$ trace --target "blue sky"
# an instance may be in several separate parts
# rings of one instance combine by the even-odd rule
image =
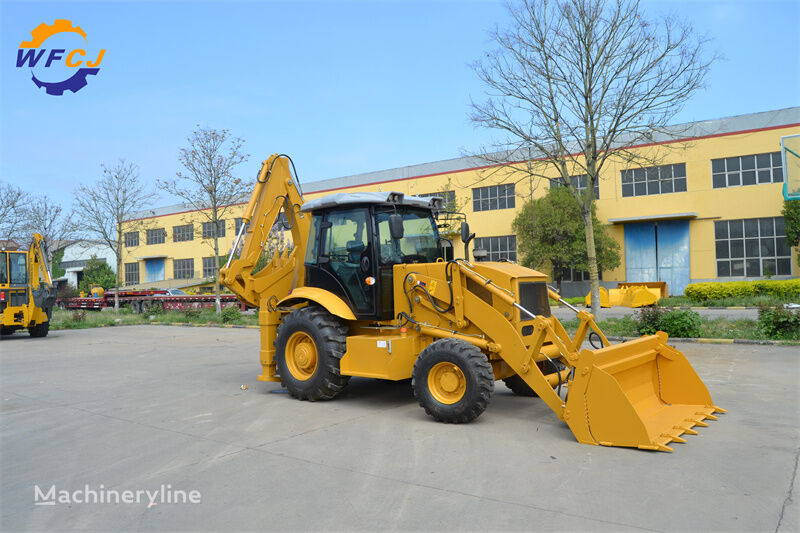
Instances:
[[[100,164],[125,158],[138,164],[145,182],[172,177],[179,168],[176,154],[195,124],[228,129],[245,140],[251,160],[241,168],[243,178],[255,175],[260,161],[276,151],[291,154],[304,182],[456,157],[491,141],[491,132],[475,128],[468,119],[470,98],[481,98],[483,88],[468,65],[491,45],[487,31],[507,20],[503,4],[495,1],[441,1],[131,2],[14,2],[0,1],[0,179],[33,192],[46,192],[67,206],[77,183],[92,183],[100,174]],[[800,105],[800,1],[715,0],[686,2],[644,1],[644,10],[653,15],[674,12],[714,39],[712,46],[726,58],[713,67],[706,90],[698,94],[679,116],[679,121],[700,120]],[[34,85],[27,70],[14,67],[18,46],[38,24],[68,18],[86,30],[89,50],[107,49],[100,71],[83,90],[55,98]],[[69,49],[76,36],[61,36]],[[160,204],[171,203],[174,199],[161,195]]]

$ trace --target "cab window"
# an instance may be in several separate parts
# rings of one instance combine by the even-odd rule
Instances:
[[[0,252],[0,284],[4,284],[8,283],[8,276],[7,257],[7,253],[3,252]]]
[[[417,262],[424,263],[435,262],[440,255],[438,248],[438,232],[430,212],[426,210],[414,210],[410,209],[397,211],[403,216],[404,237],[398,241],[394,241],[391,237],[388,220],[393,210],[383,211],[376,213],[376,219],[380,249],[380,260],[382,265]]]
[[[22,253],[13,253],[9,255],[9,276],[11,284],[26,284],[27,282],[26,254]]]

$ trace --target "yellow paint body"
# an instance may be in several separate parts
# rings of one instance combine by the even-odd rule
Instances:
[[[496,380],[518,375],[568,425],[580,443],[623,446],[670,451],[669,442],[683,442],[681,436],[717,412],[708,391],[682,353],[667,345],[667,335],[662,332],[612,347],[588,311],[578,311],[579,326],[573,338],[549,311],[548,297],[558,300],[560,296],[545,287],[547,275],[509,262],[469,262],[465,261],[404,264],[393,265],[394,321],[358,320],[340,298],[320,288],[304,286],[303,261],[310,219],[301,212],[292,228],[295,250],[277,257],[259,273],[252,273],[260,243],[278,212],[274,198],[284,198],[287,210],[302,204],[287,167],[274,155],[263,166],[244,218],[263,218],[264,223],[251,225],[240,257],[221,270],[221,281],[244,301],[260,307],[262,381],[280,381],[275,362],[275,340],[278,326],[285,315],[307,304],[320,305],[347,324],[346,350],[338,364],[342,375],[398,380],[411,378],[416,358],[430,343],[443,338],[457,338],[477,346],[490,363]],[[428,391],[443,405],[459,402],[464,394],[465,376],[455,365],[442,362],[433,366],[427,377]],[[286,356],[288,369],[296,379],[304,380],[315,367],[316,345],[305,336],[289,337]],[[581,348],[590,329],[597,332],[606,347],[595,350]],[[546,307],[534,318],[519,308],[521,303]],[[562,363],[564,371],[542,372],[548,360]],[[535,288],[543,300],[522,297]],[[564,398],[555,388],[568,390]]]

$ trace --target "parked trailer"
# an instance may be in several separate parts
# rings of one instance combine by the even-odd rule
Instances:
[[[147,313],[154,309],[181,311],[191,309],[215,308],[215,298],[214,294],[190,295],[176,289],[154,289],[150,290],[126,290],[120,291],[119,298],[120,305],[128,305],[134,313]],[[114,290],[109,290],[99,297],[80,297],[57,301],[58,306],[65,309],[101,310],[105,308],[114,308]],[[231,294],[220,294],[221,307],[237,306],[242,310],[246,309],[245,305],[240,303],[236,296]]]

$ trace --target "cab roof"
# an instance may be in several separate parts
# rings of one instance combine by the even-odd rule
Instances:
[[[367,192],[337,193],[314,199],[303,204],[300,211],[309,212],[329,208],[357,204],[408,206],[432,210],[442,209],[443,201],[441,197],[427,197],[423,198],[412,196],[405,196],[404,193],[392,191],[393,192]]]

